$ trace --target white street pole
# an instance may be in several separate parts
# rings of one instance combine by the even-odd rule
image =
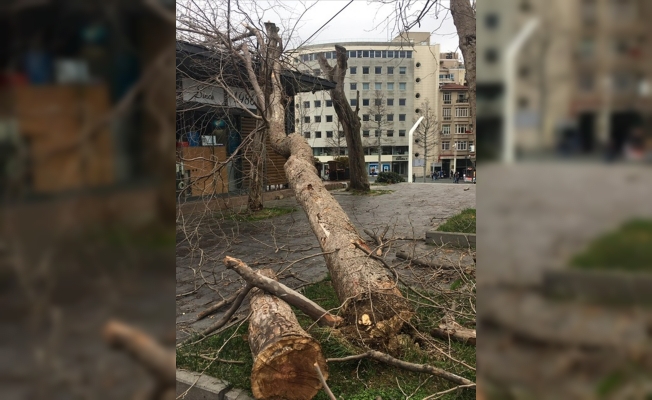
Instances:
[[[525,25],[508,46],[506,51],[504,60],[505,78],[505,126],[503,138],[503,163],[512,164],[515,159],[515,101],[516,63],[518,54],[525,42],[531,35],[539,24],[538,18],[533,18],[525,24]]]
[[[456,171],[456,167],[457,149],[457,143],[458,142],[454,141],[453,146],[454,155],[453,162],[453,169],[452,167],[453,175]]]
[[[408,135],[409,145],[408,168],[408,182],[412,182],[413,166],[413,136],[414,132],[425,117],[421,116],[409,131]]]

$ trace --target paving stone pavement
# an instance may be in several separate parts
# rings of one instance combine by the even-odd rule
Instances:
[[[227,255],[242,259],[253,267],[269,267],[278,272],[283,267],[291,266],[281,281],[293,288],[323,279],[328,273],[317,241],[308,224],[308,220],[294,198],[266,202],[265,207],[296,207],[298,211],[271,219],[249,223],[238,223],[231,221],[220,221],[219,214],[213,213],[195,214],[178,220],[176,270],[177,282],[177,339],[182,339],[192,332],[203,329],[219,319],[222,313],[194,323],[197,313],[237,290],[242,284],[235,272],[225,269],[221,260]],[[426,230],[431,229],[466,208],[475,208],[476,185],[461,184],[455,185],[421,185],[401,183],[375,188],[394,192],[376,196],[355,196],[343,191],[331,191],[363,237],[368,239],[362,232],[363,228],[381,231],[389,224],[388,237],[407,239],[424,239]],[[468,265],[474,262],[468,250],[441,249],[427,245],[423,241],[397,240],[393,245],[387,260],[394,262],[393,252],[397,249],[413,250],[419,255],[429,254],[434,262]],[[398,271],[410,282],[425,282],[422,278],[433,271],[411,268]]]

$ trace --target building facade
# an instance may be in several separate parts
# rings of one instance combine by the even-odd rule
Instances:
[[[439,80],[441,84],[452,83],[462,85],[466,85],[466,72],[464,63],[460,61],[459,53],[455,52],[440,53],[439,69],[440,67],[439,76]]]
[[[428,102],[434,110],[438,110],[439,76],[439,44],[430,45],[430,33],[411,32],[400,36],[389,42],[363,42],[337,43],[348,50],[348,69],[345,79],[345,92],[352,107],[360,106],[361,130],[368,173],[374,175],[381,171],[393,171],[406,176],[408,172],[408,132],[420,116],[423,104]],[[303,134],[313,149],[313,154],[324,165],[338,156],[347,156],[346,142],[328,91],[314,93],[301,93],[295,97],[296,114],[295,129]],[[335,43],[306,46],[301,49],[295,59],[295,67],[302,72],[321,75],[318,59],[319,53],[323,52],[330,65],[335,63]],[[421,177],[423,164],[430,165],[437,160],[434,155],[425,160],[422,151],[414,162],[414,173]],[[420,152],[415,144],[415,154]]]
[[[433,166],[431,173],[440,171],[447,176],[452,171],[460,172],[460,175],[468,174],[469,168],[475,169],[475,133],[469,107],[468,87],[454,83],[440,84],[440,95],[439,102],[440,106],[441,124],[437,149],[437,161]]]

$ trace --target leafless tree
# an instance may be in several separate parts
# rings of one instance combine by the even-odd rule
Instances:
[[[364,125],[368,130],[372,131],[374,136],[367,139],[367,147],[376,147],[378,154],[378,172],[382,172],[381,160],[382,156],[382,144],[389,145],[393,144],[393,139],[387,138],[383,141],[382,134],[384,130],[387,136],[387,128],[392,127],[394,122],[388,120],[388,114],[385,97],[382,91],[378,90],[374,92],[373,104],[372,102],[369,107],[363,115]]]
[[[336,87],[330,91],[331,98],[338,117],[338,121],[342,124],[348,150],[350,173],[350,189],[361,191],[369,191],[370,189],[368,178],[365,166],[364,153],[362,142],[360,135],[360,119],[358,115],[359,105],[353,111],[344,91],[344,80],[347,70],[347,52],[345,48],[340,46],[335,46],[336,52],[336,65],[331,67],[322,52],[319,57],[319,61],[321,68],[325,75],[329,79],[336,82]],[[359,91],[356,96],[359,98]]]
[[[437,149],[439,132],[441,128],[441,124],[437,117],[433,108],[430,104],[429,100],[421,103],[420,110],[420,115],[425,117],[414,133],[414,142],[417,146],[417,148],[423,152],[424,163],[423,168],[423,181],[426,182],[428,155],[433,153]]]

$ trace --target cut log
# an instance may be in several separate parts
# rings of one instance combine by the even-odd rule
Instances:
[[[316,362],[326,379],[328,375],[326,361],[322,354],[320,344],[301,328],[290,306],[282,300],[259,289],[252,289],[250,301],[252,313],[250,317],[248,339],[254,361],[251,375],[252,393],[256,399],[276,399],[299,400],[312,399],[323,386],[314,366]],[[258,271],[259,275],[275,279],[274,273],[270,268]]]
[[[154,376],[161,386],[166,387],[171,387],[176,385],[176,357],[175,352],[164,348],[151,337],[143,332],[118,321],[110,321],[105,326],[103,330],[103,335],[107,343],[111,346],[116,348],[123,349],[139,362]]]
[[[452,339],[459,342],[470,344],[474,346],[476,345],[476,330],[472,329],[465,328],[461,326],[452,326],[443,324],[436,328],[430,333],[434,336],[439,337],[445,339]]]
[[[227,268],[235,270],[248,284],[259,288],[282,299],[289,304],[298,308],[320,325],[333,327],[342,322],[342,318],[331,314],[320,306],[304,296],[279,282],[257,273],[243,262],[240,260],[228,256],[224,258],[224,263]]]

